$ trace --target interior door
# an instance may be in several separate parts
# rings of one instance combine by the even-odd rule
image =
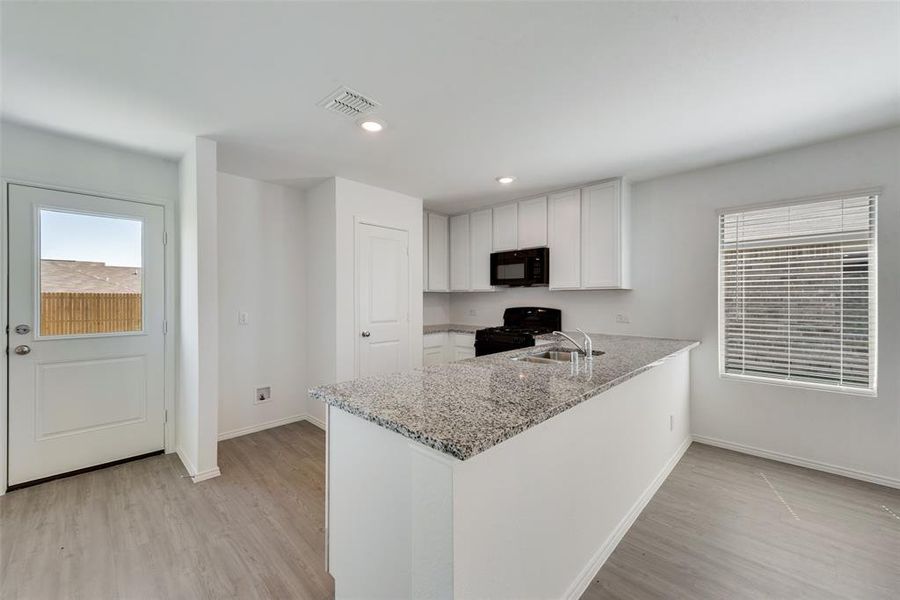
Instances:
[[[26,186],[9,185],[9,486],[161,450],[164,446],[164,214],[163,207]]]
[[[359,330],[357,340],[358,376],[363,377],[402,371],[410,369],[409,276],[408,233],[400,230],[359,223],[356,230],[356,301]]]

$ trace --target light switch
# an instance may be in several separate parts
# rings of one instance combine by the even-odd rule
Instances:
[[[249,316],[248,312],[240,311],[238,317],[238,321],[240,325],[248,325],[249,321]]]

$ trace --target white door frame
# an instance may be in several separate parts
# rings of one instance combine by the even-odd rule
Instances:
[[[164,226],[168,239],[165,247],[164,276],[164,312],[167,328],[164,343],[164,384],[166,420],[164,428],[165,453],[175,452],[175,341],[178,329],[176,306],[176,275],[177,239],[174,234],[177,230],[175,226],[176,198],[167,199],[159,197],[113,194],[101,191],[89,190],[0,176],[0,266],[0,325],[8,326],[8,270],[9,266],[8,245],[8,194],[10,185],[18,185],[50,190],[160,206],[164,209]],[[4,354],[0,363],[0,384],[4,390],[0,394],[0,495],[5,494],[8,481],[8,419],[9,387],[7,358]],[[8,344],[8,333],[4,340]]]
[[[357,244],[357,237],[360,225],[367,225],[407,233],[407,265],[409,286],[408,297],[408,306],[412,306],[414,292],[412,284],[412,263],[409,259],[409,229],[376,220],[354,216],[353,247],[354,264],[353,277],[354,319],[353,364],[355,378],[359,378],[359,352],[356,337],[360,331],[358,279],[359,265],[359,260]],[[413,341],[414,336],[408,331],[410,356],[414,356],[413,350],[415,345]]]

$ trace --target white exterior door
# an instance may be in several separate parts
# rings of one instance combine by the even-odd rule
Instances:
[[[410,369],[409,276],[408,233],[404,231],[359,223],[356,230],[356,301],[359,330],[357,340],[358,376],[363,377],[402,371]]]
[[[12,184],[9,188],[9,486],[157,451],[164,449],[164,211],[162,207]]]

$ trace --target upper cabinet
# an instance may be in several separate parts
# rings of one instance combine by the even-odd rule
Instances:
[[[547,246],[547,197],[539,197],[493,208],[493,248],[495,252]]]
[[[541,247],[547,246],[548,241],[547,228],[547,196],[518,202],[517,229],[518,237],[517,248],[521,249]]]
[[[447,216],[434,213],[426,213],[427,235],[427,275],[425,285],[425,291],[449,291],[450,287],[449,274],[449,241],[448,220]]]
[[[581,190],[571,190],[554,194],[549,197],[548,214],[548,225],[550,256],[549,286],[553,289],[581,289]]]
[[[492,227],[493,251],[517,250],[518,246],[518,240],[517,229],[518,225],[517,212],[517,204],[510,204],[493,208],[493,223]]]
[[[450,291],[465,291],[470,289],[470,216],[467,214],[450,217]]]
[[[469,218],[469,235],[470,247],[469,256],[470,260],[469,277],[470,289],[474,291],[490,291],[494,289],[490,284],[490,255],[492,251],[492,209],[486,209],[470,213]]]
[[[549,286],[551,290],[630,289],[630,205],[628,185],[621,179],[614,179],[583,187],[451,217],[425,212],[424,223],[425,273],[425,291],[493,291],[490,281],[490,256],[492,252],[549,246],[550,267]]]
[[[630,200],[627,187],[620,178],[581,189],[581,203],[582,287],[588,289],[630,289]]]
[[[549,201],[550,289],[626,289],[630,287],[629,266],[629,229],[630,207],[627,188],[620,178],[576,190],[566,191],[551,195]]]

